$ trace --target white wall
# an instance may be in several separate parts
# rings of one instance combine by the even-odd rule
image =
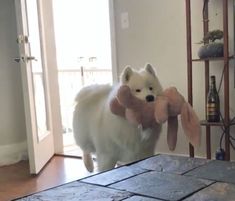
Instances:
[[[13,58],[18,56],[18,49],[16,41],[16,24],[15,15],[14,0],[0,0],[0,42],[1,46],[0,51],[0,115],[0,165],[8,164],[16,161],[22,158],[22,157],[26,152],[26,133],[24,112],[22,92],[21,86],[20,67],[16,62],[14,62]]]
[[[156,68],[159,77],[164,87],[176,86],[181,93],[187,98],[187,73],[186,40],[185,0],[120,0],[114,0],[115,18],[116,23],[115,30],[116,28],[118,74],[128,64],[137,68],[141,67],[147,62],[152,63]],[[193,83],[194,107],[201,119],[205,119],[204,106],[204,71],[203,64],[199,63],[193,67],[193,74],[194,78]],[[192,10],[193,54],[196,58],[199,45],[194,44],[202,40],[202,5],[203,1],[192,1]],[[222,18],[221,1],[210,1],[210,29],[222,28]],[[181,154],[188,154],[188,143],[180,127],[178,138],[178,143],[174,153]],[[234,107],[235,91],[233,87],[233,63],[230,68],[231,72],[230,82],[230,90],[231,116],[234,116]],[[219,146],[219,140],[221,129],[212,128],[212,154],[214,155],[215,151]],[[229,26],[230,36],[229,40],[231,47],[230,53],[233,53],[233,24],[232,9],[233,7],[232,0],[230,0],[230,18]],[[166,141],[165,128],[157,146],[157,152],[169,152]],[[200,148],[196,150],[196,155],[206,157],[205,144],[205,131],[203,127],[202,144]],[[129,16],[129,28],[122,30],[121,21],[121,13],[128,12]],[[223,63],[215,63],[211,72],[217,76],[217,82],[219,82]],[[235,155],[233,150],[231,150],[232,159],[235,159]],[[223,106],[222,94],[221,92],[221,103]],[[233,128],[232,133],[235,133]]]

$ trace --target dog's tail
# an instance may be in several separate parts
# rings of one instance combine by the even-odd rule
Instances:
[[[92,157],[90,153],[87,153],[83,152],[83,161],[86,168],[89,172],[93,172],[94,170],[94,166]]]

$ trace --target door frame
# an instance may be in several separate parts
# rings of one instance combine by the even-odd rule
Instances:
[[[117,59],[117,55],[116,34],[115,23],[115,11],[114,0],[109,0],[109,9],[110,27],[110,33],[111,47],[111,51],[112,67],[113,83],[117,83],[119,80],[118,64]]]
[[[51,67],[47,69],[49,86],[49,90],[51,105],[51,117],[52,129],[54,141],[54,154],[58,154],[63,152],[63,141],[62,122],[60,110],[60,103],[58,78],[57,63],[56,54],[55,35],[54,31],[53,10],[53,4],[52,0],[40,0],[41,4],[41,20],[44,22],[42,27],[44,36],[44,41],[46,57],[51,59],[45,59],[47,63],[47,65]]]

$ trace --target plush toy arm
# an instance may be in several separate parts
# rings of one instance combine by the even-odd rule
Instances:
[[[145,102],[141,100],[134,96],[131,92],[130,88],[126,85],[121,85],[119,89],[117,95],[118,100],[122,106],[123,105],[126,108],[136,110],[134,111],[139,111],[140,107],[141,109],[142,107],[144,103]]]
[[[124,85],[123,85],[118,89],[117,96],[111,100],[109,105],[110,107],[111,112],[116,115],[126,118],[130,123],[138,125],[141,124],[142,116],[140,108],[141,101],[132,95],[129,87]]]
[[[168,109],[168,98],[164,96],[158,96],[156,102],[155,100],[154,109],[154,115],[156,122],[161,124],[166,122],[167,121],[169,116],[168,111],[169,107]]]
[[[176,116],[172,116],[174,117],[169,117],[168,119],[167,136],[167,140],[168,146],[171,151],[175,150],[176,145],[177,141],[178,125],[178,117]]]
[[[110,109],[113,114],[123,117],[125,117],[125,109],[118,101],[116,97],[114,98],[110,101]]]
[[[182,126],[184,130],[185,134],[188,138],[191,144],[195,146],[199,146],[200,145],[201,137],[201,129],[199,120],[195,112],[189,103],[185,102],[182,107],[181,114],[181,120]]]

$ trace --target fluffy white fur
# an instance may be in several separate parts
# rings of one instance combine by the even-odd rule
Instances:
[[[93,171],[93,162],[91,157],[91,153],[95,153],[97,158],[98,170],[102,171],[110,169],[114,167],[118,161],[123,162],[130,162],[144,158],[153,155],[156,142],[159,136],[155,134],[152,134],[152,130],[150,129],[143,130],[135,125],[131,125],[126,119],[112,114],[109,107],[109,103],[112,97],[116,94],[117,86],[112,87],[108,85],[94,85],[84,88],[79,92],[76,98],[77,103],[75,108],[73,120],[74,135],[76,142],[81,148],[83,151],[83,157],[84,163],[88,171]],[[150,64],[147,64],[144,68],[139,71],[136,71],[129,67],[125,68],[121,75],[121,84],[125,84],[129,86],[134,95],[144,100],[148,99],[147,96],[153,96],[150,99],[154,98],[162,92],[162,88],[156,75],[154,70]],[[159,124],[159,134],[161,130],[161,126]]]

